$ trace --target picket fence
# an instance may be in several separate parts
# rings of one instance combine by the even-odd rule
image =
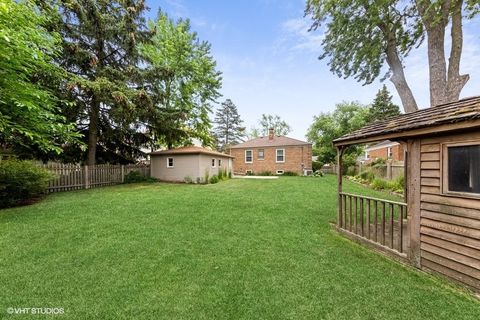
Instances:
[[[55,178],[50,181],[47,190],[48,193],[74,190],[94,188],[99,187],[123,183],[126,175],[133,171],[137,171],[146,176],[150,176],[150,166],[146,164],[144,165],[115,165],[105,164],[90,166],[83,166],[75,164],[71,164],[50,163],[41,165],[50,171],[54,174]]]

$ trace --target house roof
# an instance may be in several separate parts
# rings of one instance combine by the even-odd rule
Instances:
[[[303,141],[291,138],[284,136],[274,136],[273,139],[269,139],[269,136],[265,136],[252,139],[247,141],[230,147],[232,149],[250,148],[265,147],[293,146],[310,145],[310,143]]]
[[[443,132],[476,127],[480,127],[480,96],[460,100],[456,102],[449,103],[405,114],[387,119],[388,120],[374,122],[360,129],[334,140],[333,142],[335,146],[349,145],[376,141],[388,139],[398,139],[403,137],[424,135],[432,132],[435,126],[435,132]],[[456,124],[456,126],[451,125]]]
[[[231,158],[235,158],[234,157],[227,154],[222,153],[209,149],[201,147],[195,146],[186,146],[188,147],[183,147],[174,149],[155,151],[156,152],[151,152],[150,155],[176,155],[197,154],[202,154],[215,156],[219,156]]]
[[[369,151],[376,150],[388,147],[390,147],[400,144],[397,142],[392,141],[388,140],[387,140],[374,144],[371,145],[366,148],[365,147],[365,151]]]

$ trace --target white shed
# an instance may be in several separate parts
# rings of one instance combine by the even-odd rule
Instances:
[[[205,179],[219,174],[221,169],[228,175],[232,170],[232,156],[205,148],[194,146],[189,146],[175,149],[157,151],[150,153],[151,159],[151,176],[162,181],[179,182],[183,182],[206,183]]]

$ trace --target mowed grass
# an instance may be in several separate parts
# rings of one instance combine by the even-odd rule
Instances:
[[[146,184],[124,185],[91,190],[53,194],[39,204],[0,211],[0,318],[29,318],[24,315],[7,315],[7,307],[64,307],[65,314],[54,318],[75,319],[449,319],[480,319],[480,302],[442,279],[425,274],[385,258],[345,239],[334,232],[329,224],[336,217],[336,184],[334,175],[321,178],[285,177],[277,180],[232,180],[213,185]],[[382,194],[345,182],[347,190],[375,196]]]

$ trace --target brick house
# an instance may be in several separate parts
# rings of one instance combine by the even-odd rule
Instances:
[[[404,147],[399,143],[386,140],[379,143],[371,145],[365,149],[365,158],[367,162],[380,158],[387,160],[392,160],[395,162],[400,161],[404,161]]]
[[[266,172],[270,172],[274,174],[282,174],[285,172],[294,172],[302,175],[312,170],[312,146],[310,143],[283,136],[275,136],[271,128],[268,136],[260,137],[232,146],[226,152],[234,157],[233,164],[233,170],[236,175],[255,174]]]

